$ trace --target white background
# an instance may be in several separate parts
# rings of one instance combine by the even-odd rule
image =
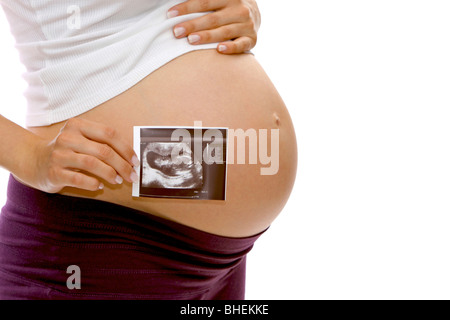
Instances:
[[[449,1],[421,0],[310,0],[258,0],[263,19],[259,42],[254,52],[283,97],[295,123],[299,150],[299,164],[297,180],[290,200],[281,215],[255,245],[248,258],[247,299],[450,299],[450,261],[449,256],[450,234],[450,45],[450,5]],[[2,15],[1,19],[0,102],[2,114],[22,124],[25,104],[22,94],[25,85],[12,38]],[[1,172],[0,203],[4,203],[7,172]]]

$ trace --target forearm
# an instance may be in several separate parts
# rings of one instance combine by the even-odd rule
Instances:
[[[29,131],[0,115],[0,136],[3,137],[0,146],[0,166],[4,168],[19,177],[25,177],[29,176],[31,170],[30,166],[31,162],[30,160],[37,144],[42,143],[42,139]]]

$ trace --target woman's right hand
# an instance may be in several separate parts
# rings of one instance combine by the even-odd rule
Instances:
[[[69,119],[56,138],[51,141],[42,140],[37,144],[33,154],[36,156],[36,161],[31,163],[34,167],[31,172],[33,172],[31,181],[24,181],[37,189],[50,193],[55,193],[66,187],[72,187],[92,191],[97,191],[104,188],[103,181],[113,184],[121,184],[123,180],[133,183],[139,178],[132,167],[140,164],[134,151],[125,140],[119,137],[115,129],[99,123],[80,119]]]

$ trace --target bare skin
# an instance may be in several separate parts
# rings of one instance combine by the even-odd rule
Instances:
[[[177,200],[131,197],[131,178],[127,182],[128,171],[123,175],[124,181],[121,185],[114,182],[115,173],[109,176],[109,181],[101,180],[105,187],[95,192],[66,187],[60,193],[73,196],[94,198],[127,206],[185,224],[211,233],[235,237],[249,236],[267,228],[281,211],[289,196],[295,177],[297,158],[295,135],[290,117],[279,95],[253,56],[247,54],[230,56],[222,56],[211,50],[204,50],[190,53],[176,59],[157,71],[123,94],[88,112],[79,116],[74,120],[84,120],[102,124],[115,129],[115,135],[124,139],[124,145],[132,145],[132,127],[152,125],[161,126],[193,126],[194,121],[202,121],[205,127],[227,127],[237,129],[280,129],[280,167],[278,173],[272,176],[262,176],[260,172],[261,165],[239,164],[228,165],[227,201],[207,201]],[[47,127],[30,128],[31,131],[48,141],[59,134],[65,123],[60,123]],[[190,85],[185,85],[188,77]],[[176,87],[177,95],[172,94]]]

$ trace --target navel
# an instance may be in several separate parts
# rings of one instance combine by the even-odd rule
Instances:
[[[274,120],[276,125],[279,127],[281,123],[281,122],[280,118],[276,112],[274,113],[273,114]]]

